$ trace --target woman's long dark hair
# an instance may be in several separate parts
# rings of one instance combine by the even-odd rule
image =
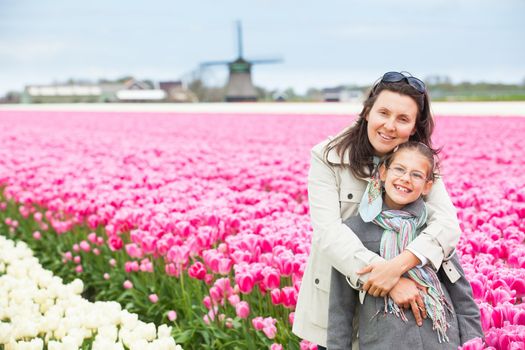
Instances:
[[[382,91],[386,90],[411,97],[417,105],[418,109],[418,113],[416,117],[415,133],[409,137],[409,141],[414,141],[421,142],[432,148],[431,141],[431,137],[434,127],[434,123],[430,109],[430,100],[427,92],[421,93],[407,83],[404,79],[403,81],[392,83],[380,81],[372,87],[363,105],[363,109],[359,115],[358,119],[353,126],[329,142],[324,154],[325,160],[330,150],[335,149],[341,160],[340,166],[344,166],[343,159],[346,150],[348,150],[350,169],[354,176],[364,178],[370,176],[373,169],[373,161],[374,149],[370,142],[367,132],[367,122],[366,118],[370,112],[378,96]]]

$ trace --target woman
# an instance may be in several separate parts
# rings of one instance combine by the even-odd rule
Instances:
[[[423,82],[409,75],[397,72],[387,72],[372,88],[357,121],[334,138],[330,138],[313,147],[308,182],[309,203],[313,233],[312,246],[299,293],[293,328],[295,334],[322,347],[326,346],[326,333],[331,270],[332,266],[347,277],[355,287],[360,283],[359,276],[366,273],[367,280],[362,289],[375,297],[389,295],[399,305],[409,305],[419,325],[424,314],[423,305],[417,287],[404,279],[400,281],[400,276],[416,265],[429,263],[437,270],[443,265],[448,276],[453,283],[459,276],[455,267],[446,260],[450,258],[459,239],[460,231],[455,209],[441,180],[436,181],[431,191],[425,199],[429,212],[426,229],[397,257],[388,261],[364,247],[360,239],[342,221],[356,214],[365,190],[372,194],[377,192],[376,181],[369,181],[375,162],[400,144],[412,140],[431,146],[431,136],[434,126],[430,109],[428,93]],[[370,212],[374,212],[374,201],[363,206],[369,206]]]

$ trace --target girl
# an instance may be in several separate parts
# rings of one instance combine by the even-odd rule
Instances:
[[[407,348],[412,349],[455,349],[471,338],[483,336],[481,326],[479,309],[474,301],[471,288],[456,258],[461,278],[452,285],[447,278],[439,277],[433,268],[427,265],[413,268],[402,279],[414,280],[421,296],[415,300],[406,301],[398,306],[390,296],[382,298],[360,296],[362,305],[358,305],[358,292],[347,283],[344,275],[332,268],[328,330],[328,350],[351,349],[353,337],[353,322],[359,323],[359,347],[365,349]],[[370,221],[364,212],[345,221],[367,248],[379,254],[386,259],[391,259],[400,254],[424,227],[427,217],[427,209],[421,195],[428,194],[436,177],[435,152],[427,146],[418,142],[407,142],[399,146],[383,160],[379,168],[379,178],[383,184],[384,196],[378,197],[381,207],[380,212],[371,214],[375,217]],[[403,308],[404,309],[421,307],[427,319],[419,327],[415,327],[416,321],[412,314],[405,315]],[[362,285],[364,281],[357,281]]]
[[[411,140],[421,142],[430,146],[433,124],[428,95],[424,84],[420,80],[405,73],[387,72],[371,89],[357,121],[334,138],[330,138],[313,147],[308,182],[309,205],[313,232],[311,249],[302,280],[296,307],[293,332],[302,338],[321,346],[326,346],[330,281],[332,265],[355,284],[359,276],[357,271],[364,266],[370,265],[367,283],[363,287],[368,294],[377,297],[390,293],[398,305],[403,301],[396,300],[397,290],[412,294],[413,299],[419,295],[416,288],[407,288],[408,284],[416,285],[413,281],[400,282],[401,275],[417,265],[431,264],[436,270],[443,264],[447,275],[453,279],[458,277],[456,269],[448,262],[442,262],[452,253],[459,239],[460,231],[455,209],[441,180],[436,181],[426,199],[429,214],[426,228],[406,248],[401,254],[388,261],[366,248],[360,240],[343,221],[356,213],[366,188],[372,189],[369,177],[374,166],[373,159],[387,154],[400,144]],[[421,319],[420,309],[415,309],[414,316]]]

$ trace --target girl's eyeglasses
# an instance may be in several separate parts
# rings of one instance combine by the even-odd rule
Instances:
[[[423,184],[427,181],[429,180],[422,172],[416,171],[411,171],[409,174],[411,181],[415,184]],[[396,177],[400,178],[404,176],[407,172],[408,171],[404,168],[399,166],[395,166],[391,167],[386,168],[393,173],[392,174]]]

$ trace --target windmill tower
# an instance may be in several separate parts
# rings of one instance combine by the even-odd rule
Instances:
[[[238,58],[233,61],[216,61],[204,62],[199,65],[201,70],[209,66],[222,65],[227,65],[229,70],[229,76],[226,88],[226,102],[240,102],[257,101],[257,93],[252,81],[251,72],[253,64],[262,64],[279,63],[283,61],[280,59],[275,59],[253,60],[249,61],[243,58],[242,32],[240,20],[237,24]]]

